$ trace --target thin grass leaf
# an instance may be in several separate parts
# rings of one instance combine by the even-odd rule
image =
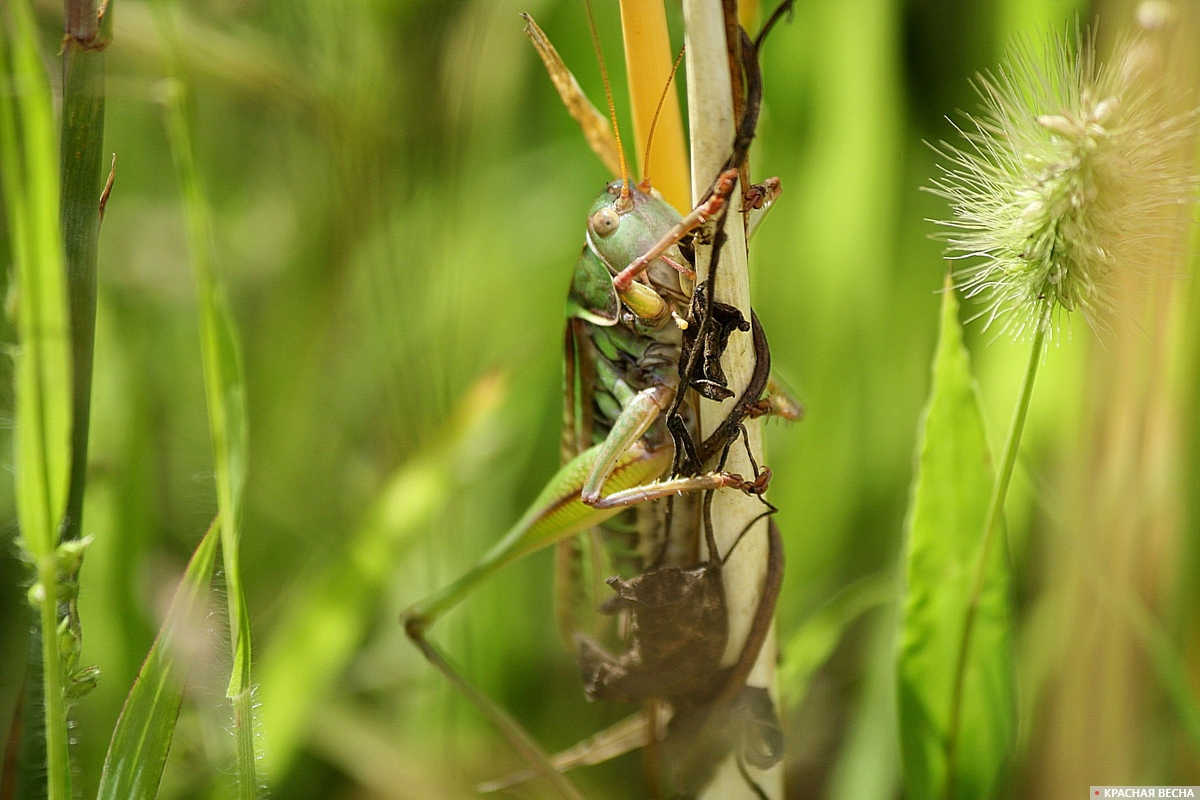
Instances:
[[[897,735],[895,699],[895,654],[896,628],[894,618],[884,613],[867,622],[865,631],[862,686],[848,720],[845,738],[839,745],[839,754],[832,768],[825,800],[893,800],[903,796],[899,791],[901,779],[900,746]]]
[[[185,683],[193,658],[189,657],[189,643],[201,635],[215,559],[219,542],[218,524],[214,521],[193,554],[161,628],[132,687],[117,723],[105,760],[97,800],[137,800],[156,796],[176,725]]]
[[[214,268],[209,205],[201,185],[192,147],[186,90],[181,82],[173,82],[166,94],[168,132],[184,196],[186,224],[191,262],[195,273],[200,309],[200,336],[214,458],[214,466],[224,549],[237,545],[240,535],[237,523],[245,472],[245,417],[240,350],[225,297]],[[238,650],[230,692],[230,697],[248,687],[248,660],[234,630],[234,641]],[[234,610],[241,604],[240,572],[228,572],[226,577]],[[234,553],[224,553],[227,572],[237,554],[234,546]],[[232,614],[234,621],[241,618],[245,612]]]
[[[374,605],[394,571],[397,559],[412,536],[427,532],[435,517],[451,502],[472,461],[478,464],[478,444],[495,425],[496,411],[507,389],[502,380],[489,375],[475,385],[429,448],[398,469],[379,494],[339,559],[311,581],[315,587],[305,592],[303,599],[289,607],[258,667],[261,683],[264,735],[272,747],[264,771],[268,786],[286,774],[310,730],[311,718],[359,647],[368,624],[375,618]]]
[[[1096,582],[1095,595],[1101,603],[1110,606],[1113,613],[1121,615],[1144,649],[1169,709],[1173,712],[1181,732],[1188,737],[1195,752],[1200,752],[1200,695],[1189,676],[1189,668],[1180,646],[1169,631],[1134,590],[1120,581],[1107,575],[1103,565],[1092,562],[1090,572]]]
[[[812,678],[820,667],[828,661],[851,625],[865,614],[896,600],[895,576],[890,574],[865,578],[847,587],[809,616],[801,626],[792,633],[783,647],[779,675],[780,699],[784,712],[794,712],[805,698]]]
[[[61,218],[68,283],[72,354],[72,465],[63,533],[65,541],[81,537],[83,499],[86,482],[88,440],[95,331],[97,254],[100,219],[101,168],[105,115],[105,58],[99,33],[95,0],[70,0],[67,12],[68,35],[64,37],[63,109],[60,148],[62,168],[61,183]]]
[[[687,209],[691,204],[691,188],[685,136],[676,88],[672,74],[672,62],[665,6],[660,3],[632,2],[620,2],[625,55],[633,122],[633,144],[642,178],[651,178],[655,187],[678,209]],[[650,134],[652,124],[654,131],[652,142]]]
[[[951,708],[964,623],[973,592],[983,528],[992,486],[993,467],[978,398],[958,319],[958,303],[952,290],[943,294],[940,341],[933,365],[933,386],[925,414],[907,526],[907,584],[897,667],[898,711],[907,796],[915,800],[930,798],[985,798],[994,795],[1012,744],[1015,724],[1015,706],[1010,644],[1009,574],[1006,548],[992,546],[975,617],[973,637],[965,667],[958,729],[953,730]]]
[[[39,762],[23,764],[26,779],[36,767],[45,767],[45,796],[67,800],[71,795],[66,699],[58,632],[59,573],[58,528],[64,511],[70,465],[70,370],[66,291],[59,223],[57,140],[49,85],[38,54],[36,28],[28,2],[17,0],[1,10],[3,25],[0,34],[0,163],[16,277],[18,350],[14,351],[16,408],[15,438],[16,502],[22,545],[33,564],[36,579],[28,595],[38,617],[42,687],[40,699],[34,686],[26,697],[35,701],[24,708],[28,714],[44,713],[44,723],[28,726],[31,737],[21,744],[23,753]],[[41,780],[29,779],[18,790],[28,796],[42,796]]]
[[[12,40],[0,36],[0,58],[11,65],[5,72],[5,91],[0,94],[0,157],[6,179],[4,185],[19,296],[16,314],[21,347],[16,351],[18,408],[17,437],[17,506],[25,545],[36,558],[52,555],[64,503],[69,462],[69,408],[70,386],[66,293],[58,218],[58,164],[54,149],[56,138],[49,86],[38,55],[32,13],[25,1],[11,4]]]
[[[255,740],[255,721],[251,667],[252,656],[249,615],[245,603],[240,564],[240,503],[245,473],[245,416],[240,347],[214,264],[209,207],[194,159],[186,87],[180,78],[173,77],[164,95],[169,140],[184,196],[186,230],[199,301],[201,350],[214,465],[234,665],[226,696],[232,701],[239,796],[246,799],[258,796]],[[168,18],[161,17],[168,54],[179,48]],[[175,75],[174,64],[168,64],[169,71]]]

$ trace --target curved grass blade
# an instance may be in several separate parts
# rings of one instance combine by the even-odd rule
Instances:
[[[20,344],[14,353],[16,409],[15,437],[16,501],[22,547],[33,565],[34,582],[28,595],[37,616],[34,662],[29,679],[41,676],[40,699],[37,685],[28,687],[26,715],[44,714],[44,720],[26,726],[18,796],[44,796],[67,799],[71,796],[66,689],[58,633],[58,614],[60,559],[58,529],[65,507],[70,459],[70,409],[71,387],[67,299],[59,215],[57,142],[49,83],[38,54],[36,26],[28,0],[16,0],[0,9],[0,171],[12,250],[18,305],[15,322]]]
[[[216,554],[220,540],[218,523],[214,521],[193,554],[161,628],[132,687],[117,723],[106,756],[97,800],[137,800],[155,797],[172,740],[188,671],[193,660],[181,644],[195,638],[195,632],[202,629]]]
[[[893,573],[864,578],[847,587],[811,614],[797,630],[791,634],[783,647],[779,673],[780,701],[785,712],[796,711],[806,696],[813,676],[829,660],[851,626],[866,614],[894,602],[896,598],[896,582]]]
[[[160,28],[167,43],[167,72],[172,76],[164,94],[168,135],[183,194],[189,252],[196,281],[199,306],[201,350],[214,465],[233,658],[233,666],[227,696],[232,702],[239,798],[251,800],[259,795],[255,738],[256,725],[251,674],[252,656],[249,615],[245,602],[240,567],[240,500],[244,484],[246,452],[245,416],[240,347],[214,265],[210,211],[194,157],[189,116],[187,89],[174,62],[174,55],[182,46],[165,8],[161,7]]]
[[[934,798],[986,798],[994,795],[1014,739],[1015,706],[1010,644],[1009,571],[1005,547],[991,547],[974,622],[972,645],[965,663],[960,724],[951,730],[951,707],[964,623],[977,572],[981,538],[993,482],[993,468],[976,389],[963,341],[954,292],[948,288],[943,295],[940,339],[933,366],[933,385],[918,448],[918,468],[907,520],[907,582],[897,666],[898,708],[906,791],[911,800]]]
[[[61,182],[61,220],[69,293],[73,376],[72,419],[72,461],[68,496],[62,535],[64,540],[80,539],[86,475],[96,313],[97,255],[100,224],[102,149],[105,118],[105,47],[111,37],[111,3],[101,21],[98,17],[95,0],[71,0],[66,4],[67,32],[63,42],[62,134],[60,148],[62,169]]]
[[[382,489],[338,559],[312,581],[312,587],[300,601],[291,605],[285,618],[281,620],[259,664],[264,733],[272,748],[263,770],[268,785],[276,784],[286,773],[311,732],[311,718],[355,653],[371,620],[376,616],[375,606],[405,545],[414,535],[427,530],[438,514],[452,502],[469,463],[478,461],[479,444],[495,426],[496,411],[508,388],[502,379],[492,374],[479,381],[462,401],[443,432],[425,450],[400,467]]]

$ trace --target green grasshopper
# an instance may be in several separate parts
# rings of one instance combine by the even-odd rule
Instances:
[[[747,478],[719,470],[703,471],[699,461],[727,449],[737,437],[742,418],[763,412],[761,397],[769,370],[769,352],[757,320],[729,319],[703,290],[696,291],[685,238],[709,220],[724,218],[757,117],[757,98],[752,98],[753,118],[741,125],[734,154],[701,203],[684,217],[649,188],[648,181],[635,187],[627,177],[608,184],[588,209],[584,244],[573,275],[566,307],[564,464],[514,526],[462,577],[409,608],[401,618],[407,634],[431,663],[492,720],[520,754],[566,798],[580,795],[515,720],[462,676],[426,635],[427,628],[481,582],[509,563],[550,544],[560,544],[559,576],[571,572],[580,547],[597,555],[602,549],[596,530],[624,510],[637,506],[653,567],[624,585],[628,602],[636,605],[642,591],[662,592],[665,581],[688,580],[700,589],[701,599],[675,598],[682,614],[694,613],[699,625],[720,625],[719,639],[706,634],[708,655],[700,660],[700,671],[717,672],[725,635],[719,577],[720,557],[707,526],[710,560],[682,579],[683,570],[658,568],[666,562],[695,563],[696,514],[683,509],[686,497],[708,492],[726,487],[761,497],[770,471]],[[592,697],[628,700],[702,697],[690,705],[727,704],[738,694],[765,635],[765,622],[737,665],[716,683],[701,675],[696,688],[675,686],[661,674],[627,669],[585,639],[576,644]],[[701,443],[690,432],[694,423],[685,397],[692,387],[711,397],[722,377],[710,371],[732,329],[752,327],[759,359],[756,377],[725,424]],[[692,540],[691,551],[668,556],[674,528],[684,528]],[[560,611],[560,626],[572,646],[574,622]],[[757,75],[756,44],[747,42],[749,71]],[[781,565],[777,532],[772,527],[772,549]],[[721,605],[716,617],[700,606]],[[777,594],[780,572],[769,578]],[[540,32],[527,16],[535,43]],[[766,206],[778,190],[770,186]]]

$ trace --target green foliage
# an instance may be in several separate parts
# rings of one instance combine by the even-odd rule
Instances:
[[[150,650],[125,703],[110,743],[97,796],[98,800],[139,800],[156,797],[174,733],[188,673],[195,656],[192,650],[205,639],[203,622],[214,564],[219,547],[219,529],[215,522],[195,551],[169,609],[161,631]]]
[[[402,553],[451,503],[465,476],[462,469],[474,458],[467,448],[479,445],[482,431],[495,423],[496,407],[505,390],[499,381],[487,378],[469,393],[433,445],[396,470],[364,517],[358,529],[351,533],[344,553],[313,576],[314,585],[279,621],[269,649],[263,654],[260,665],[265,738],[271,745],[267,766],[267,782],[277,782],[299,756],[308,729],[318,711],[321,699],[336,690],[337,681],[354,657],[370,617],[369,610],[379,598]],[[302,671],[294,668],[299,662],[306,666]]]
[[[15,282],[10,285],[9,314],[14,317],[18,342],[13,351],[16,425],[14,436],[15,501],[21,548],[31,567],[27,597],[35,618],[34,645],[40,643],[40,668],[30,676],[41,685],[29,687],[25,714],[37,717],[28,727],[21,751],[34,759],[40,769],[25,766],[14,790],[29,796],[65,800],[71,796],[67,710],[71,679],[62,649],[72,650],[78,642],[68,625],[60,633],[58,603],[74,601],[79,559],[59,548],[59,527],[65,510],[71,459],[70,428],[71,375],[66,284],[59,227],[58,166],[54,146],[54,119],[48,83],[39,61],[32,9],[22,0],[4,10],[0,46],[0,163]]]
[[[145,2],[121,0],[109,49],[104,157],[115,151],[119,168],[99,242],[95,383],[82,533],[94,537],[79,578],[84,662],[102,667],[103,681],[74,707],[73,791],[95,797],[110,738],[148,652],[187,562],[212,517],[235,506],[241,562],[225,573],[240,630],[252,621],[263,722],[261,775],[277,797],[456,797],[525,765],[404,641],[398,613],[475,564],[558,467],[563,304],[588,204],[607,178],[558,100],[521,29],[520,11],[532,11],[593,99],[603,96],[578,0],[523,5],[511,0],[250,3],[161,1],[174,40]],[[902,730],[936,781],[955,635],[931,636],[957,606],[979,532],[941,540],[924,522],[924,558],[968,564],[955,581],[921,573],[906,580],[928,600],[900,631],[894,588],[919,552],[901,551],[917,427],[936,345],[942,245],[928,238],[947,204],[925,192],[938,157],[925,144],[957,135],[942,115],[976,107],[969,77],[996,64],[1011,32],[1038,38],[1086,11],[1080,2],[802,2],[763,52],[765,106],[751,167],[755,179],[779,174],[785,191],[753,241],[753,295],[779,369],[803,398],[805,421],[767,426],[771,489],[788,556],[778,624],[790,784],[796,795],[890,800],[902,792]],[[1133,298],[1148,307],[1100,341],[1072,318],[1044,358],[1006,511],[1008,541],[989,552],[1010,558],[1010,605],[1004,628],[1021,717],[1002,783],[994,783],[1003,752],[983,753],[983,733],[959,747],[962,772],[1004,797],[1067,796],[1086,783],[1198,783],[1195,671],[1200,659],[1200,558],[1197,283],[1176,276]],[[553,751],[575,744],[630,712],[587,703],[553,626],[550,556],[542,553],[498,576],[438,625],[438,641],[458,664]],[[158,796],[179,799],[230,786],[228,704],[230,670],[248,680],[246,655],[200,649],[191,667]],[[0,253],[36,239],[59,260],[58,234],[25,230],[58,225],[56,135],[47,115],[43,135],[0,138],[42,152],[28,176],[4,163],[5,214]],[[0,719],[9,720],[21,687],[28,626],[28,569],[0,547]],[[984,402],[971,430],[1004,431],[1026,354],[965,328]],[[161,112],[169,75],[188,86],[190,148],[203,202],[184,202]],[[0,366],[0,439],[7,451],[33,420],[21,409],[27,350]],[[587,797],[641,796],[638,756],[578,771]],[[198,242],[222,277],[230,327],[239,332],[242,381],[222,351],[216,294],[190,276]],[[10,531],[32,472],[0,469],[0,510]],[[12,261],[5,344],[24,336],[29,302]],[[498,373],[509,388],[470,425],[455,412]],[[57,8],[41,3],[41,57],[53,65],[62,35]],[[967,673],[963,737],[979,724],[986,673]],[[1099,2],[1101,51],[1128,19],[1127,3]],[[617,14],[598,3],[600,38],[619,73]],[[998,616],[980,613],[977,646],[996,652]],[[65,366],[53,370],[55,420],[69,412]],[[54,475],[66,469],[67,430],[54,428]],[[1179,2],[1179,41],[1195,41],[1195,13]],[[1158,273],[1191,276],[1182,244]],[[211,437],[210,408],[224,406],[232,428]],[[1007,742],[1012,718],[988,720],[990,741]],[[48,209],[23,218],[11,186]],[[237,387],[245,403],[244,451],[237,428]],[[910,665],[897,696],[896,652]],[[24,2],[0,3],[4,25]],[[4,90],[0,109],[29,99]],[[1173,50],[1195,68],[1196,47]],[[18,80],[10,55],[0,81]],[[616,91],[623,132],[628,104]]]
[[[238,338],[215,269],[211,238],[210,209],[198,173],[193,150],[185,85],[169,76],[165,96],[168,137],[182,186],[189,251],[199,307],[200,348],[213,458],[218,510],[217,525],[220,532],[233,659],[233,666],[226,696],[232,701],[238,797],[251,800],[258,794],[255,734],[256,714],[252,694],[250,620],[245,598],[240,563],[241,537],[241,498],[245,480],[246,442],[243,385]],[[174,40],[168,22],[163,27],[169,41]]]
[[[933,383],[918,443],[917,468],[906,531],[906,591],[897,669],[897,698],[907,793],[915,800],[938,798],[976,798],[992,796],[1008,757],[1015,729],[1015,714],[1009,560],[1002,540],[985,548],[983,535],[992,491],[994,469],[975,383],[958,319],[958,303],[952,290],[944,292],[939,343],[933,365]],[[964,624],[973,605],[972,638],[963,663]]]

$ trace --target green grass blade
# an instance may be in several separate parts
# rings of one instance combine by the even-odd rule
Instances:
[[[1165,626],[1150,613],[1142,599],[1129,591],[1122,608],[1133,629],[1145,648],[1153,670],[1171,711],[1175,714],[1180,730],[1188,737],[1193,752],[1200,752],[1200,693],[1189,676],[1188,664],[1181,654],[1179,646],[1172,638]]]
[[[193,639],[206,611],[209,587],[219,542],[218,524],[214,522],[193,554],[166,617],[129,694],[115,728],[105,760],[97,800],[137,800],[156,796],[176,724],[184,685],[192,660],[181,645]]]
[[[805,699],[812,678],[820,668],[830,658],[850,627],[865,614],[896,601],[896,582],[893,573],[862,579],[847,587],[810,615],[781,648],[782,656],[779,672],[780,700],[785,713],[795,711]]]
[[[73,379],[72,416],[72,464],[62,537],[67,540],[80,538],[86,470],[95,331],[97,250],[100,224],[99,208],[105,112],[105,56],[98,40],[95,0],[70,0],[67,17],[90,21],[64,38],[63,109],[60,146],[61,164],[61,222],[68,280]]]
[[[264,737],[272,746],[264,771],[268,785],[277,782],[289,769],[310,731],[312,714],[328,698],[337,680],[352,658],[375,614],[372,609],[394,572],[397,559],[410,538],[426,533],[435,518],[453,499],[473,448],[477,448],[484,432],[494,428],[497,408],[506,390],[504,382],[491,375],[480,381],[462,402],[441,435],[434,437],[429,447],[398,469],[381,491],[337,561],[332,562],[281,621],[259,665]]]
[[[918,470],[909,508],[907,539],[907,582],[897,670],[898,708],[907,796],[915,800],[950,797],[979,799],[994,795],[1015,733],[1015,705],[1010,646],[1011,629],[1007,553],[1004,547],[992,547],[975,618],[972,644],[966,663],[960,724],[951,731],[951,706],[963,627],[976,576],[982,531],[992,487],[992,465],[982,415],[957,315],[958,303],[952,290],[943,295],[940,339],[933,367],[933,384],[918,450]]]
[[[894,800],[899,796],[901,762],[895,702],[895,646],[897,631],[893,616],[884,611],[865,623],[864,660],[862,687],[849,710],[845,736],[832,769],[825,800]]]
[[[3,38],[1,57],[11,62],[0,107],[0,121],[4,134],[0,148],[18,292],[17,325],[21,343],[17,356],[18,411],[17,438],[17,505],[25,545],[35,557],[52,556],[66,493],[66,478],[69,466],[69,409],[70,385],[65,283],[58,220],[58,163],[54,151],[56,139],[49,85],[36,49],[36,33],[28,3],[20,0],[11,5],[11,55]]]
[[[252,697],[250,627],[239,566],[240,536],[240,501],[245,471],[245,417],[240,364],[240,350],[214,267],[209,206],[203,190],[194,157],[185,85],[175,79],[165,97],[168,134],[184,196],[187,235],[199,302],[201,350],[214,464],[233,657],[232,673],[227,695],[233,702],[239,797],[256,798],[258,790],[254,736],[255,725]]]
[[[59,224],[57,141],[49,84],[38,53],[36,26],[27,0],[16,0],[0,12],[0,164],[18,297],[16,327],[20,344],[14,355],[16,408],[15,436],[16,506],[23,547],[33,564],[36,579],[28,595],[36,609],[42,679],[41,704],[25,706],[27,715],[44,713],[44,725],[30,725],[31,732],[44,732],[44,741],[25,740],[21,750],[45,770],[45,795],[53,799],[71,797],[71,775],[68,747],[67,703],[58,634],[59,569],[58,528],[64,511],[70,465],[70,371],[66,289]],[[21,790],[32,795],[41,795],[40,781],[29,781]],[[36,688],[26,696],[38,699]]]
[[[232,632],[237,652],[229,694],[232,698],[248,686],[248,652],[238,634],[245,620],[239,570],[230,569],[236,562],[240,530],[237,524],[245,470],[245,417],[239,347],[227,305],[214,268],[210,212],[194,158],[188,112],[187,90],[182,82],[174,81],[166,95],[168,133],[184,196],[189,253],[196,279],[200,316],[200,334],[214,463],[227,583],[230,595]]]

